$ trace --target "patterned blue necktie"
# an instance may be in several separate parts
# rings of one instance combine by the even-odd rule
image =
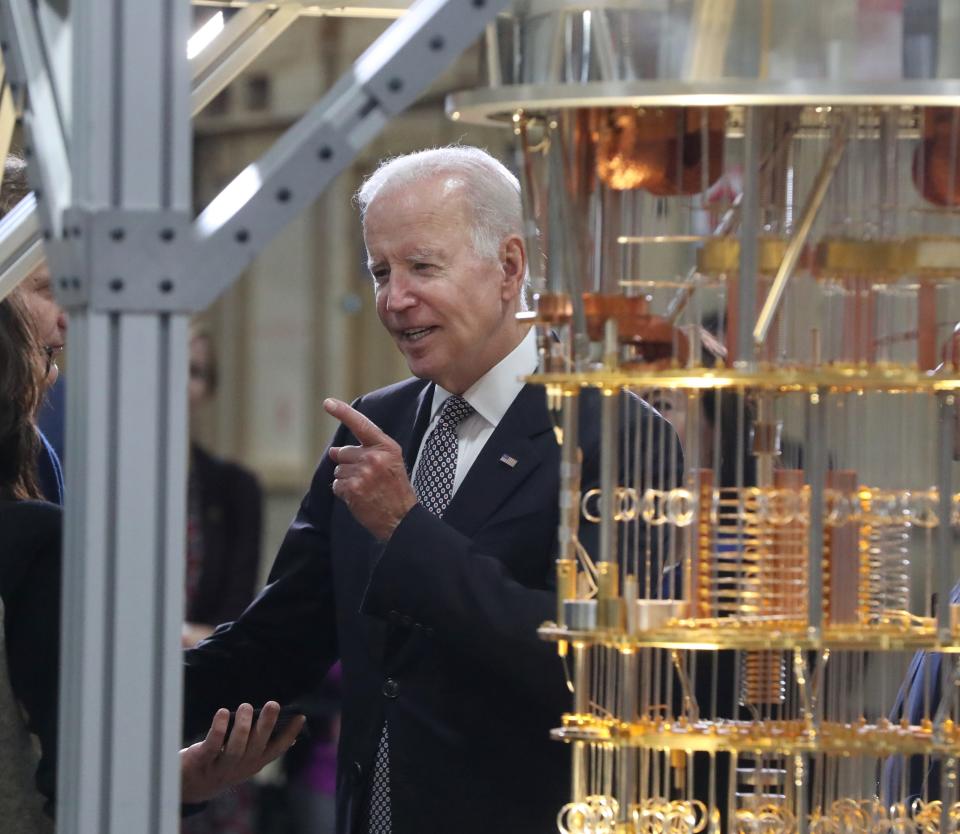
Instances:
[[[421,504],[437,517],[441,517],[452,499],[458,454],[457,426],[475,410],[460,396],[451,396],[443,404],[433,431],[425,441],[413,483],[413,487]],[[368,834],[392,834],[392,821],[390,789],[388,724],[384,721],[376,755],[368,809]]]

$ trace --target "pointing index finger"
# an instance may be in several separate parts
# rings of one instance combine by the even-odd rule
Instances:
[[[380,445],[391,440],[375,423],[345,402],[333,398],[329,398],[324,401],[324,407],[326,411],[345,425],[364,446]]]

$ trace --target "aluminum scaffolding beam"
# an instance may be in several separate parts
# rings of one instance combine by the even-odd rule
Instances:
[[[178,827],[181,654],[187,441],[186,399],[188,315],[214,300],[294,214],[308,205],[393,115],[405,107],[481,33],[506,0],[422,0],[394,23],[328,94],[259,161],[244,171],[194,223],[189,214],[191,88],[185,47],[190,6],[185,0],[72,0],[69,18],[56,19],[61,0],[4,0],[0,5],[0,38],[14,83],[28,90],[24,126],[40,217],[25,203],[0,237],[0,247],[35,243],[23,214],[42,226],[57,298],[70,310],[65,553],[57,829],[60,834],[173,834]],[[55,69],[65,50],[72,56],[72,89],[57,89]],[[44,32],[57,32],[56,44],[44,42]],[[48,14],[54,26],[40,24]]]

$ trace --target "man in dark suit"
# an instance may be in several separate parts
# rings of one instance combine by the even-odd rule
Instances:
[[[555,830],[556,813],[569,797],[569,751],[548,736],[571,701],[556,648],[537,639],[537,626],[554,616],[559,453],[543,389],[519,381],[539,363],[532,331],[515,317],[522,308],[526,265],[518,182],[504,167],[477,148],[452,148],[412,154],[382,165],[358,193],[379,317],[417,377],[361,397],[352,405],[329,399],[324,407],[341,422],[277,557],[267,588],[238,620],[187,654],[185,703],[188,729],[204,725],[214,707],[243,700],[294,699],[318,684],[332,661],[342,659],[344,708],[338,763],[338,831],[342,833],[545,832]],[[599,395],[581,397],[584,490],[598,483]],[[661,417],[634,398],[627,402],[630,429],[641,419],[650,421],[640,436],[653,439],[654,471],[661,472],[657,450],[676,441]]]

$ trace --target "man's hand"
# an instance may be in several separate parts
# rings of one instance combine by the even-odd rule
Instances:
[[[345,503],[355,518],[380,542],[387,541],[400,521],[417,502],[416,495],[408,478],[400,446],[366,417],[345,403],[335,399],[326,399],[324,409],[348,428],[362,445],[331,448],[329,454],[335,465],[332,492]]]
[[[187,805],[205,801],[228,788],[249,778],[292,746],[305,721],[304,715],[297,716],[274,739],[270,739],[281,709],[275,701],[269,701],[264,706],[254,727],[253,708],[247,703],[238,708],[230,737],[226,739],[230,713],[225,709],[217,710],[206,739],[180,751],[181,773],[181,801]]]

